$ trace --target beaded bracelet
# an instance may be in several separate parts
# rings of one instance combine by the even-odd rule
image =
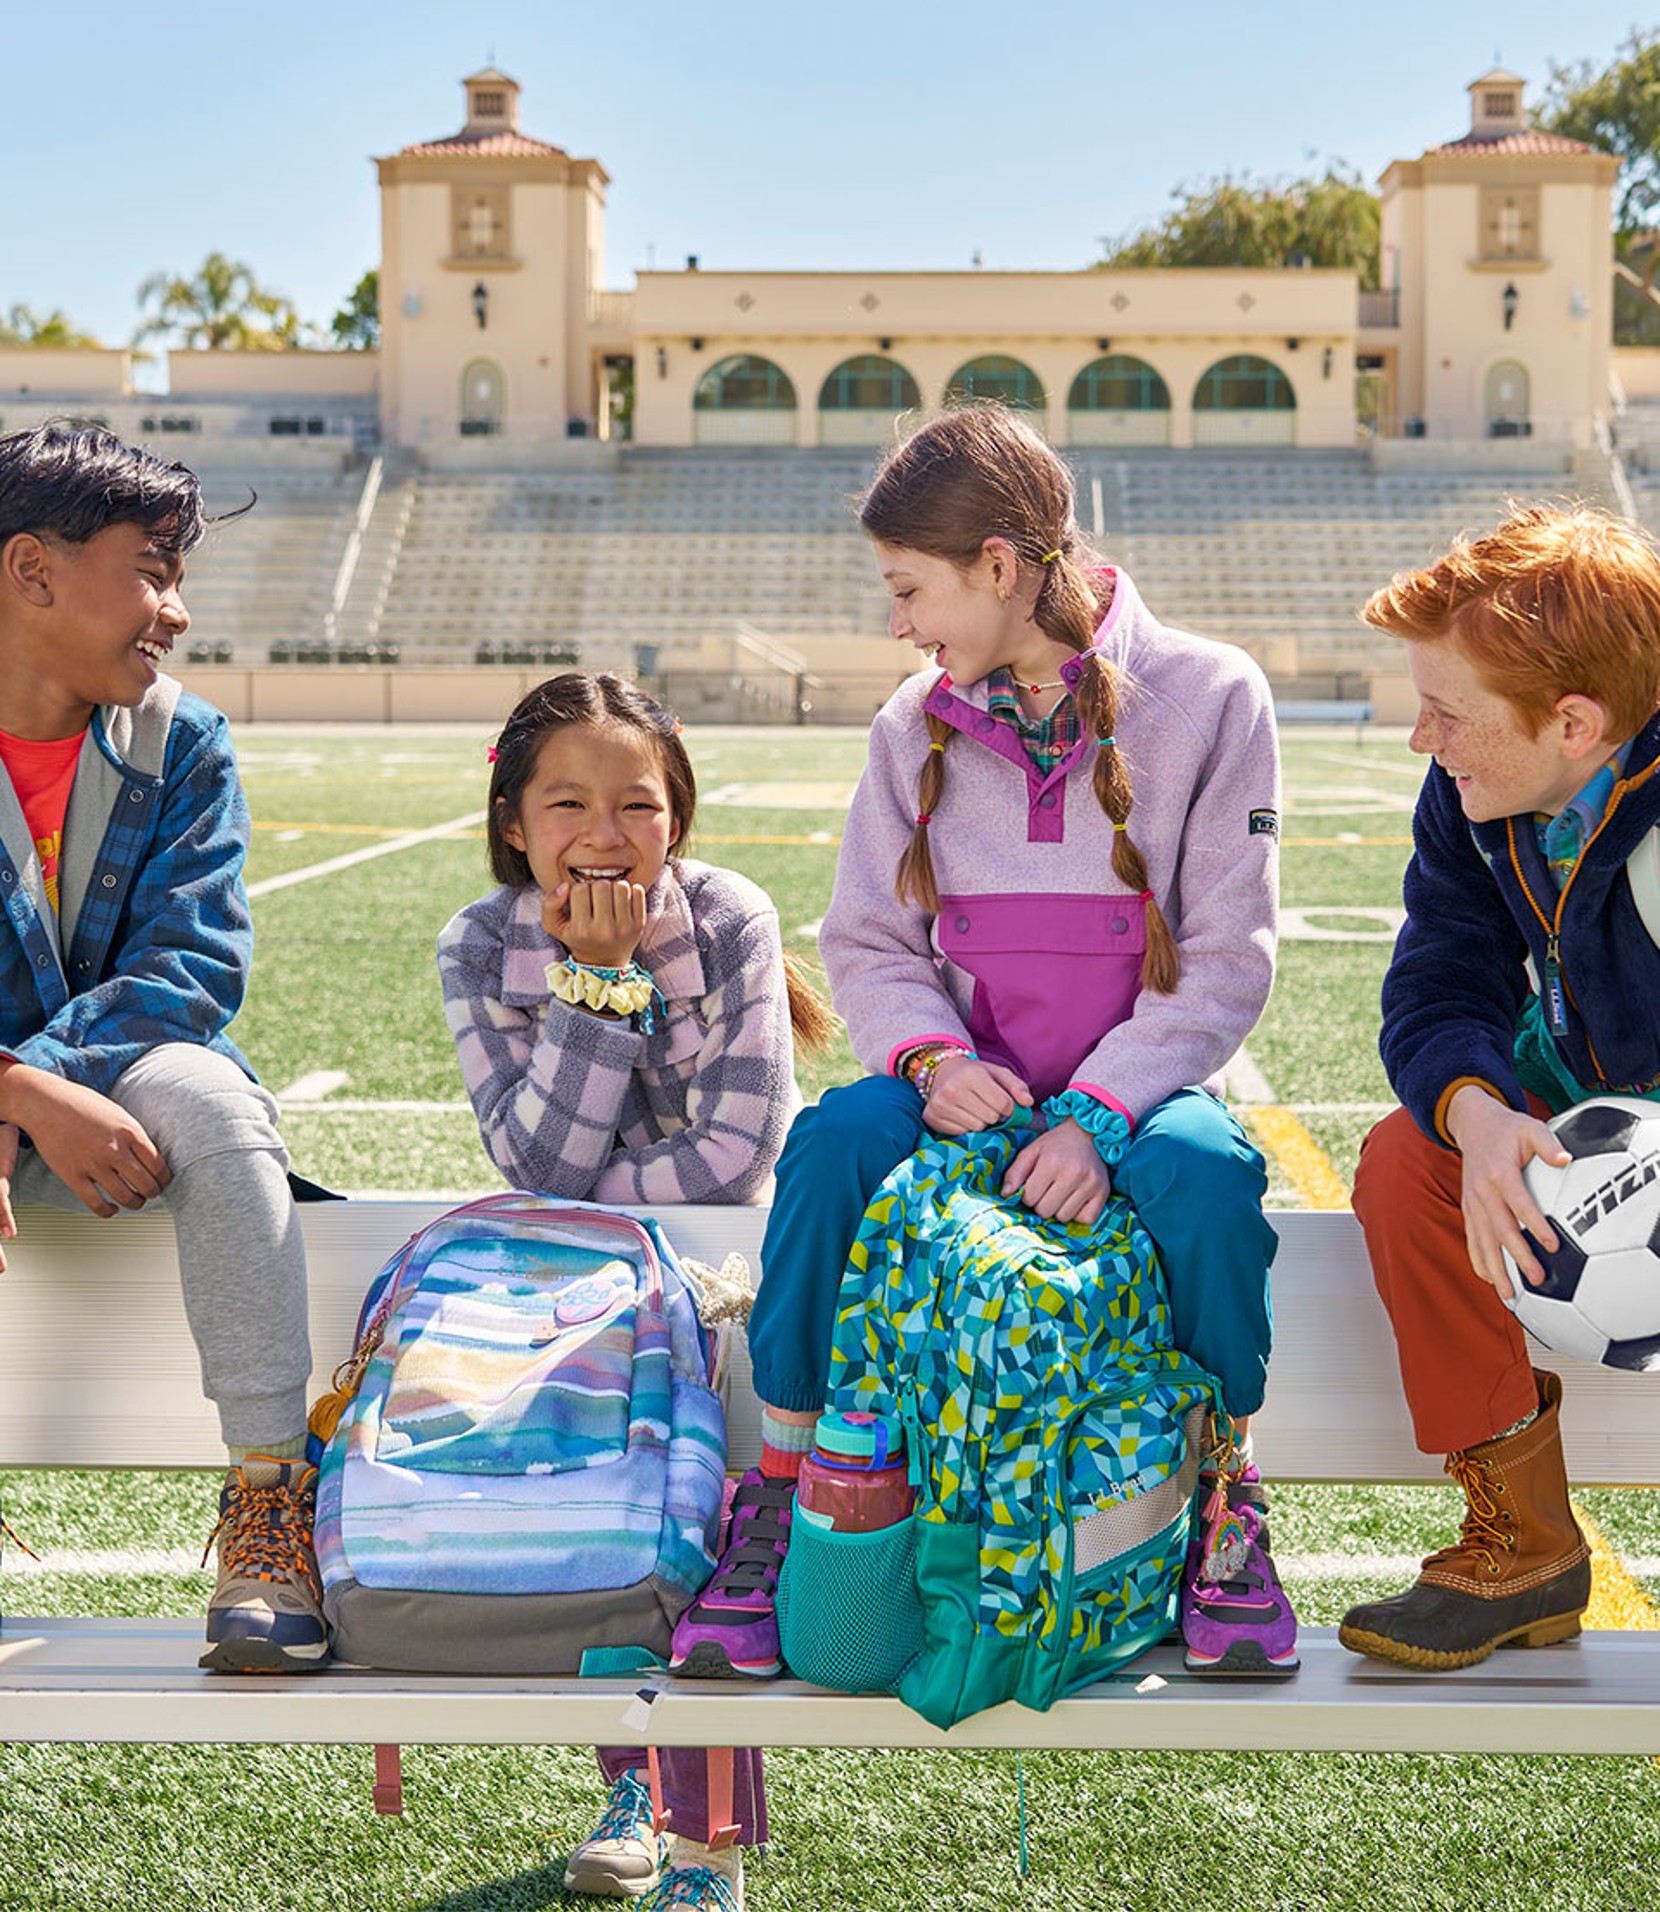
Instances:
[[[952,1044],[935,1044],[922,1046],[906,1059],[905,1074],[925,1103],[930,1097],[935,1078],[944,1061],[953,1057],[977,1059],[974,1051]]]
[[[547,966],[544,977],[553,994],[570,1005],[635,1017],[641,1033],[651,1034],[654,1026],[653,999],[661,998],[647,971],[634,961],[620,968],[591,965],[571,958]]]

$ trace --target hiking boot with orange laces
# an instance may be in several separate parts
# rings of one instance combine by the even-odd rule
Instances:
[[[280,1460],[256,1455],[230,1467],[221,1493],[219,1519],[207,1545],[218,1543],[218,1581],[207,1613],[207,1649],[198,1664],[220,1672],[312,1672],[326,1667],[330,1654],[313,1535],[317,1471],[303,1460]]]
[[[1577,1636],[1592,1584],[1588,1548],[1570,1505],[1559,1427],[1560,1379],[1535,1370],[1541,1411],[1526,1427],[1447,1457],[1446,1470],[1461,1488],[1467,1504],[1459,1540],[1425,1559],[1418,1581],[1401,1595],[1352,1608],[1338,1630],[1341,1643],[1354,1652],[1425,1670],[1449,1670],[1483,1661],[1499,1645],[1545,1646]]]

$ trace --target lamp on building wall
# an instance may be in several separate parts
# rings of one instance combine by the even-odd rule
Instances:
[[[657,372],[660,379],[666,378],[668,369],[666,348],[660,345],[656,349],[656,356]]]
[[[1332,374],[1334,359],[1334,350],[1329,344],[1322,349],[1322,377],[1328,380]]]
[[[1111,348],[1111,342],[1110,338],[1104,337],[1098,337],[1095,342],[1097,351],[1102,354],[1108,353]]]
[[[693,352],[701,352],[704,348],[705,342],[702,337],[692,337],[690,340],[690,347]]]
[[[482,331],[487,324],[489,293],[488,288],[483,281],[478,281],[472,291],[471,300],[478,326]]]
[[[1501,295],[1504,330],[1509,331],[1512,327],[1519,301],[1519,292],[1514,282],[1507,282]]]
[[[893,341],[891,337],[882,337],[877,341],[880,352],[887,353],[892,349]]]

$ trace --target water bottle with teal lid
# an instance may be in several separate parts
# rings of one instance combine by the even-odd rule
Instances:
[[[908,1477],[902,1424],[897,1420],[864,1411],[826,1412],[816,1425],[813,1449],[801,1466],[796,1495],[796,1514],[808,1524],[841,1532],[869,1532],[894,1525],[910,1517],[915,1495]]]

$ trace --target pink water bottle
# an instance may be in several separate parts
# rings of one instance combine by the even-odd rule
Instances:
[[[900,1422],[864,1411],[822,1414],[816,1428],[813,1449],[802,1464],[796,1492],[796,1516],[812,1525],[841,1532],[870,1532],[902,1522],[911,1515],[915,1493],[909,1481]]]

